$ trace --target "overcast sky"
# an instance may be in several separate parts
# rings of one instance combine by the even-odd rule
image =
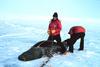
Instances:
[[[38,18],[44,18],[48,16],[53,16],[51,15],[55,12],[58,12],[60,18],[61,17],[66,17],[71,19],[72,18],[83,18],[90,19],[88,18],[92,19],[90,18],[95,19],[100,19],[100,0],[0,0],[0,18],[2,19],[7,18],[5,19],[9,18],[7,19],[16,18],[22,18],[22,17],[26,19],[27,18],[38,17],[36,18],[40,17]]]

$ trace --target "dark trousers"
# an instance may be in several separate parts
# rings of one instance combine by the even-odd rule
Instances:
[[[71,35],[70,34],[70,39],[65,40],[67,41],[68,48],[69,46],[69,51],[72,52],[73,52],[74,47],[73,49],[73,47],[75,43],[79,38],[80,40],[80,46],[79,50],[83,50],[84,48],[84,39],[85,33],[79,33]]]
[[[60,41],[61,43],[61,39],[60,35],[55,35],[57,36],[50,36],[49,35],[48,40],[52,41],[56,40],[58,44]]]
[[[58,45],[62,48],[62,51],[60,52],[64,53],[66,50],[65,46],[61,43],[61,39],[60,34],[59,35],[53,36],[49,36],[48,39],[49,41],[53,41],[56,40]]]

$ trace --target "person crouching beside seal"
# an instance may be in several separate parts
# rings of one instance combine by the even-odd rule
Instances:
[[[70,34],[70,38],[65,40],[65,44],[69,47],[69,50],[68,51],[72,53],[73,53],[73,51],[74,47],[73,47],[75,43],[79,38],[80,40],[80,48],[77,50],[84,50],[84,41],[85,33],[85,29],[81,26],[74,26],[69,30],[68,34]]]

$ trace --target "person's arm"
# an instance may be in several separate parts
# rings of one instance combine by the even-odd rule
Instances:
[[[72,32],[73,27],[69,30],[68,34],[73,34],[73,30]]]
[[[50,21],[47,32],[49,36],[50,34],[51,36],[51,32],[50,27],[51,21]]]

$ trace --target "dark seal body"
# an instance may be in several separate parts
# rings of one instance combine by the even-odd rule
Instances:
[[[28,61],[38,59],[42,57],[44,55],[48,57],[50,57],[55,53],[59,52],[62,53],[62,49],[59,45],[58,46],[56,42],[48,41],[41,41],[37,43],[28,50],[21,54],[18,58],[19,60],[24,61]]]

